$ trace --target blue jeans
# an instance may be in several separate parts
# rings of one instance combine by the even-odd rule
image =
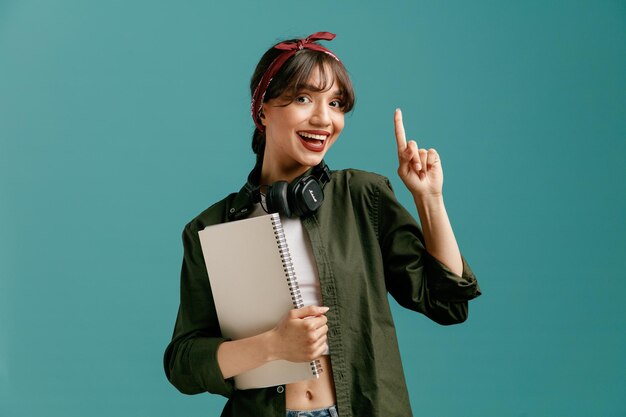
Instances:
[[[338,417],[338,413],[335,406],[330,406],[332,407],[319,409],[302,411],[300,410],[293,410],[287,409],[286,417]]]

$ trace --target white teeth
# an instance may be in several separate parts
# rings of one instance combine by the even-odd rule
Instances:
[[[304,137],[319,140],[324,140],[328,137],[326,135],[310,134],[312,133],[302,132],[298,132],[298,134]]]

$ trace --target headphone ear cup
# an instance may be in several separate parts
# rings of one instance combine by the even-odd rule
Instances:
[[[289,184],[285,181],[279,181],[268,187],[266,195],[266,203],[268,212],[272,213],[277,212],[291,218],[292,213],[289,206],[288,197],[288,192]]]
[[[321,185],[319,183],[313,176],[308,176],[295,183],[290,184],[288,193],[291,210],[294,215],[300,217],[306,216],[316,211],[322,204],[324,197]]]

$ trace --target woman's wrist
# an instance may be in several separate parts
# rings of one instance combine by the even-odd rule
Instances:
[[[279,350],[279,340],[277,332],[275,328],[260,335],[263,339],[262,344],[261,344],[264,351],[263,355],[266,361],[268,362],[280,359]]]
[[[420,217],[420,220],[423,224],[434,213],[439,213],[443,211],[445,212],[445,207],[443,197],[443,195],[439,193],[440,194],[431,194],[419,195],[413,194],[413,198]]]
[[[224,378],[228,378],[263,365],[278,358],[276,351],[276,338],[272,329],[266,332],[250,337],[233,341],[227,341],[221,344],[217,352],[217,359]]]

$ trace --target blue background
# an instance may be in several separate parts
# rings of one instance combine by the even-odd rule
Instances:
[[[469,321],[460,326],[442,327],[393,305],[412,405],[417,416],[535,417],[626,416],[625,212],[626,136],[626,3],[622,1],[331,2],[85,1],[0,1],[0,416],[218,416],[225,399],[210,395],[182,396],[166,380],[160,363],[176,318],[181,249],[180,233],[185,223],[213,202],[241,186],[254,160],[250,150],[249,78],[260,55],[277,40],[324,30],[339,35],[328,45],[341,57],[354,79],[357,105],[327,160],[333,168],[352,167],[378,172],[391,177],[399,198],[415,213],[411,198],[395,174],[397,162],[392,120],[394,108],[403,108],[407,134],[424,147],[435,147],[443,158],[446,204],[461,248],[479,278],[484,295],[471,304]]]

